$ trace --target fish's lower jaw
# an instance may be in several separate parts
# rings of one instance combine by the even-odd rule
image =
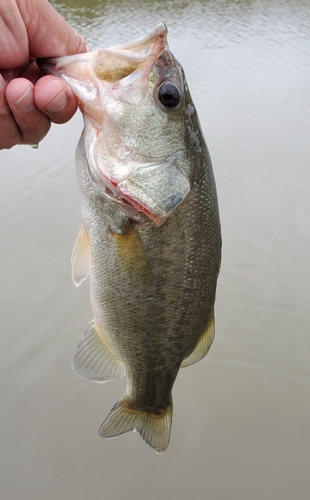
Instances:
[[[172,400],[168,407],[159,413],[146,412],[134,406],[128,396],[125,396],[116,403],[99,429],[98,433],[101,437],[110,438],[116,437],[127,432],[132,431],[138,432],[146,443],[158,454],[162,454],[169,446],[172,418]]]

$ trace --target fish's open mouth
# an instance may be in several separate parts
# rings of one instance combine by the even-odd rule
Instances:
[[[93,68],[94,74],[101,80],[108,82],[119,82],[135,72],[140,67],[145,66],[154,61],[167,46],[167,28],[165,24],[161,23],[145,36],[138,39],[133,42],[117,46],[113,46],[107,49],[100,49],[94,53]]]
[[[82,104],[85,98],[84,94],[85,90],[81,84],[81,73],[92,81],[92,74],[98,79],[112,84],[123,80],[140,68],[146,67],[154,62],[164,50],[168,48],[167,39],[168,30],[164,23],[160,23],[147,35],[127,44],[117,46],[113,46],[106,49],[98,49],[92,52],[65,56],[57,58],[37,59],[37,63],[41,70],[45,74],[52,74],[64,79],[70,85],[76,96]]]

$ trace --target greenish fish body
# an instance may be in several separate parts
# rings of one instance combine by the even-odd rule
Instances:
[[[103,382],[127,375],[127,389],[98,430],[101,436],[113,437],[132,430],[138,431],[146,442],[160,454],[169,444],[172,415],[172,389],[179,369],[201,360],[210,348],[214,335],[214,302],[220,262],[221,240],[216,188],[210,159],[182,68],[168,49],[166,26],[161,24],[145,37],[129,44],[75,56],[70,56],[48,61],[43,66],[44,70],[64,78],[76,94],[84,117],[85,126],[76,153],[76,165],[81,198],[82,223],[72,253],[72,277],[77,286],[89,276],[94,320],[78,345],[73,357],[73,367],[77,374],[86,379]]]

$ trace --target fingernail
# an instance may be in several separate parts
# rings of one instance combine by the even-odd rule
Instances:
[[[77,53],[91,52],[91,49],[85,39],[72,27],[71,27],[74,32],[76,36],[79,41],[79,46],[77,51],[75,52]]]
[[[64,91],[61,91],[45,108],[48,113],[52,113],[59,112],[63,110],[67,102],[67,97]]]
[[[25,92],[17,101],[13,103],[13,106],[18,110],[22,112],[28,112],[32,111],[35,107],[35,105],[33,99],[33,95],[32,88],[28,88]]]

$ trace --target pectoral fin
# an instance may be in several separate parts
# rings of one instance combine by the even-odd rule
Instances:
[[[152,278],[152,274],[149,262],[138,233],[129,225],[121,234],[111,231],[112,236],[117,245],[118,254],[124,271],[137,282],[143,283],[149,283]]]
[[[87,332],[86,332],[77,346],[73,356],[72,363],[73,370],[82,378],[98,382],[104,382],[121,378],[125,375],[124,368],[122,364],[108,346],[104,337],[101,332],[97,329],[94,323]]]
[[[181,365],[181,368],[184,368],[198,362],[205,357],[209,350],[212,344],[214,338],[215,330],[215,326],[214,317],[213,315],[208,327],[201,337],[198,343],[192,353],[188,357],[184,359]]]
[[[72,267],[72,280],[76,287],[80,286],[83,281],[87,279],[91,263],[91,258],[90,243],[88,233],[84,224],[81,223],[73,248],[71,259]]]

